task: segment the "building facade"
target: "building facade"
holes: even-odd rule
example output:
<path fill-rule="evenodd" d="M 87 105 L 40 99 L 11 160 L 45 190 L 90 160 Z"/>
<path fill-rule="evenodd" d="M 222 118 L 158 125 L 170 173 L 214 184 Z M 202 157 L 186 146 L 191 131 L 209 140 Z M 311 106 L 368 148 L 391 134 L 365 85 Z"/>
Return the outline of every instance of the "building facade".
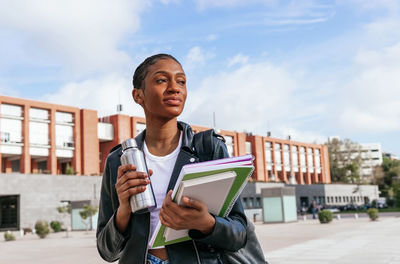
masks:
<path fill-rule="evenodd" d="M 361 161 L 362 159 L 361 166 L 360 175 L 362 179 L 366 181 L 370 181 L 372 179 L 373 175 L 373 171 L 374 167 L 379 166 L 382 164 L 383 160 L 383 155 L 381 145 L 380 143 L 363 143 L 365 144 L 360 144 L 361 148 Z"/>
<path fill-rule="evenodd" d="M 1 135 L 0 154 L 0 171 L 4 173 L 19 172 L 25 174 L 35 173 L 58 174 L 95 175 L 100 175 L 104 168 L 106 157 L 112 148 L 126 139 L 134 137 L 146 128 L 145 119 L 140 117 L 133 117 L 121 114 L 98 118 L 96 110 L 83 109 L 16 98 L 0 96 L 0 131 Z M 261 136 L 248 133 L 224 130 L 216 131 L 224 136 L 229 154 L 235 156 L 251 154 L 255 157 L 255 172 L 252 180 L 264 182 L 278 182 L 303 184 L 322 183 L 330 183 L 328 152 L 327 146 Z M 204 131 L 210 128 L 192 125 L 194 132 Z"/>
<path fill-rule="evenodd" d="M 91 203 L 97 205 L 99 196 L 102 174 L 107 156 L 112 148 L 126 139 L 134 137 L 146 128 L 146 122 L 144 118 L 118 114 L 99 118 L 96 110 L 84 109 L 4 96 L 0 96 L 0 230 L 16 230 L 27 227 L 33 227 L 36 220 L 61 220 L 67 225 L 74 227 L 74 216 L 79 218 L 79 208 L 72 212 L 72 217 L 67 215 L 61 216 L 55 208 L 65 203 L 76 204 Z M 255 171 L 250 181 L 273 186 L 294 183 L 305 185 L 316 183 L 330 183 L 329 164 L 327 156 L 327 148 L 323 145 L 312 144 L 274 138 L 227 130 L 217 130 L 225 139 L 229 155 L 234 156 L 249 154 L 254 156 Z M 260 201 L 250 197 L 242 200 L 249 210 Z M 208 127 L 191 125 L 195 133 L 209 129 Z"/>

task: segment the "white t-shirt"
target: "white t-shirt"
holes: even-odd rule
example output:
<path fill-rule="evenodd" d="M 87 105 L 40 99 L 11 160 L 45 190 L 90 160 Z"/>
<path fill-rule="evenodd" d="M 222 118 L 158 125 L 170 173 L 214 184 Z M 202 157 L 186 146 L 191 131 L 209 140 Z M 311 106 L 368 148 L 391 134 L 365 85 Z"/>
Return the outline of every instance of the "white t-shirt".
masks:
<path fill-rule="evenodd" d="M 157 156 L 153 155 L 149 152 L 145 140 L 144 143 L 144 147 L 143 149 L 148 169 L 153 170 L 153 174 L 150 178 L 154 193 L 156 199 L 157 207 L 151 211 L 151 218 L 150 237 L 152 236 L 155 229 L 159 220 L 159 213 L 166 195 L 168 186 L 172 173 L 175 164 L 182 144 L 182 132 L 181 134 L 177 148 L 172 152 L 165 156 Z"/>

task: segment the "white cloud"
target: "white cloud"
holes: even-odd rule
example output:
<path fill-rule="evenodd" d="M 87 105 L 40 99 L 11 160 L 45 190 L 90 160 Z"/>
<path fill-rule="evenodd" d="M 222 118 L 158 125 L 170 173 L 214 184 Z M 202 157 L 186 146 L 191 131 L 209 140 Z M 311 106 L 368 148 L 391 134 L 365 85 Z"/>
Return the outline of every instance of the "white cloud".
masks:
<path fill-rule="evenodd" d="M 228 67 L 231 67 L 237 64 L 246 64 L 248 60 L 249 57 L 239 53 L 239 54 L 236 55 L 232 58 L 228 59 Z"/>
<path fill-rule="evenodd" d="M 214 55 L 214 54 L 204 51 L 201 47 L 197 46 L 191 48 L 188 53 L 185 59 L 184 67 L 187 71 L 191 71 L 195 68 L 204 66 L 207 60 L 215 56 Z"/>
<path fill-rule="evenodd" d="M 275 126 L 285 117 L 289 116 L 291 112 L 291 106 L 287 103 L 292 99 L 291 95 L 296 86 L 296 82 L 291 75 L 284 69 L 268 63 L 242 65 L 239 69 L 229 72 L 221 72 L 206 78 L 204 80 L 197 89 L 193 91 L 189 90 L 188 99 L 183 118 L 187 118 L 191 123 L 202 125 L 211 126 L 213 112 L 216 112 L 217 125 L 219 128 L 236 130 L 240 129 L 265 134 L 268 121 Z"/>
<path fill-rule="evenodd" d="M 218 35 L 214 34 L 209 34 L 206 39 L 208 40 L 206 41 L 213 41 L 217 39 L 218 37 Z"/>
<path fill-rule="evenodd" d="M 233 7 L 246 5 L 253 4 L 270 4 L 276 2 L 276 0 L 217 0 L 219 1 L 211 0 L 196 0 L 197 5 L 200 9 L 204 9 L 214 7 Z"/>
<path fill-rule="evenodd" d="M 51 94 L 47 94 L 38 99 L 53 103 L 97 110 L 99 117 L 114 114 L 116 114 L 117 104 L 121 103 L 123 106 L 123 110 L 122 114 L 137 116 L 144 116 L 144 114 L 141 107 L 134 102 L 131 95 L 132 88 L 131 83 L 131 78 L 125 77 L 118 74 L 109 74 L 109 75 L 96 79 L 90 79 L 80 82 L 72 82 L 65 85 L 56 92 Z"/>
<path fill-rule="evenodd" d="M 142 1 L 118 0 L 114 1 L 100 0 L 88 0 L 84 1 L 74 0 L 53 1 L 49 0 L 38 1 L 20 0 L 4 1 L 0 4 L 0 28 L 5 28 L 9 31 L 13 31 L 24 40 L 20 47 L 15 47 L 24 50 L 25 55 L 34 60 L 52 61 L 55 65 L 62 65 L 70 73 L 81 75 L 101 71 L 106 71 L 131 62 L 130 57 L 118 47 L 125 33 L 136 31 L 140 26 L 139 14 L 147 4 Z"/>
<path fill-rule="evenodd" d="M 347 5 L 349 5 L 353 7 L 353 9 L 355 5 L 358 9 L 362 9 L 367 11 L 381 9 L 385 9 L 390 11 L 388 12 L 394 12 L 398 11 L 399 7 L 399 3 L 400 4 L 398 0 L 367 0 L 369 1 L 361 0 L 337 0 L 337 3 Z"/>
<path fill-rule="evenodd" d="M 342 103 L 343 109 L 339 117 L 340 124 L 345 130 L 356 131 L 363 131 L 364 133 L 387 132 L 396 131 L 400 130 L 400 90 L 398 86 L 400 82 L 400 42 L 392 46 L 377 50 L 363 50 L 358 53 L 355 58 L 355 63 L 356 73 L 350 82 L 344 85 L 342 91 L 341 95 L 344 99 Z"/>
<path fill-rule="evenodd" d="M 287 138 L 290 134 L 291 140 L 296 141 L 312 143 L 322 144 L 326 142 L 327 140 L 327 136 L 317 131 L 301 130 L 283 125 L 277 129 L 279 138 Z M 276 135 L 272 134 L 272 137 L 276 137 Z"/>
<path fill-rule="evenodd" d="M 168 5 L 166 4 L 175 3 L 180 3 L 180 0 L 160 0 L 162 3 Z"/>

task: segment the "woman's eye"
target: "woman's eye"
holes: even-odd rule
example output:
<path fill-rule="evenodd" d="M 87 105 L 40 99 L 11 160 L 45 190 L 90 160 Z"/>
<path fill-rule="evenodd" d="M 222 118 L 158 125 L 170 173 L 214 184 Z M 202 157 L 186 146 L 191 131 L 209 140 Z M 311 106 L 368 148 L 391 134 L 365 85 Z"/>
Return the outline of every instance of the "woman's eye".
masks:
<path fill-rule="evenodd" d="M 178 80 L 177 82 L 181 85 L 185 85 L 186 81 L 184 80 Z"/>
<path fill-rule="evenodd" d="M 155 81 L 159 84 L 163 83 L 167 81 L 166 79 L 158 79 Z"/>

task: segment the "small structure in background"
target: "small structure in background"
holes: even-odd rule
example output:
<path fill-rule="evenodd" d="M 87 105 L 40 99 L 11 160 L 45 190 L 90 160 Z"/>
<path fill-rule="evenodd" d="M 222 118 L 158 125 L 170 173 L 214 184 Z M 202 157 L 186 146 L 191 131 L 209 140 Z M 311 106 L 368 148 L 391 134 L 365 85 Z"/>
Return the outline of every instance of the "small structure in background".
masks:
<path fill-rule="evenodd" d="M 295 187 L 279 187 L 277 188 L 266 188 L 261 190 L 262 197 L 263 219 L 265 223 L 292 222 L 297 221 L 297 218 Z"/>

